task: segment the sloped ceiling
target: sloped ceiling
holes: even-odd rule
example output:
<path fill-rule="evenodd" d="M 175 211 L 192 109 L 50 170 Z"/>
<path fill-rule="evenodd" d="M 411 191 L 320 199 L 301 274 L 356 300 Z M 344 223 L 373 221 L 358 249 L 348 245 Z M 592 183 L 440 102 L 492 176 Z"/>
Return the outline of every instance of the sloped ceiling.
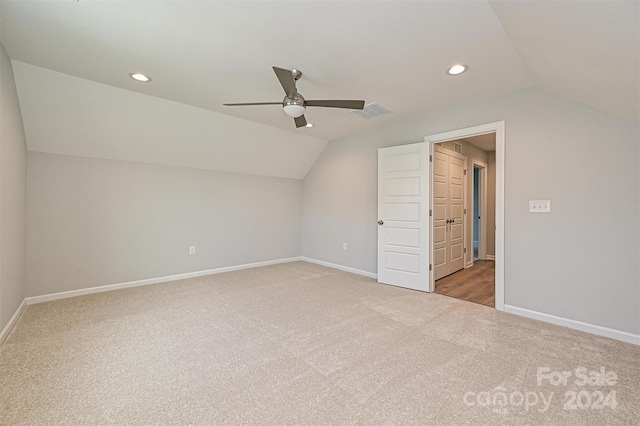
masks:
<path fill-rule="evenodd" d="M 111 159 L 299 179 L 303 179 L 327 143 L 321 139 L 291 132 L 275 127 L 221 114 L 184 104 L 126 90 L 15 61 L 13 65 L 16 78 L 28 147 L 32 151 L 97 158 Z"/>
<path fill-rule="evenodd" d="M 505 1 L 492 1 L 491 4 L 525 66 L 535 86 L 637 123 L 640 121 L 640 1 L 525 1 L 521 2 Z"/>
<path fill-rule="evenodd" d="M 637 2 L 564 2 L 412 1 L 402 2 L 334 1 L 291 2 L 185 1 L 1 1 L 1 41 L 14 62 L 29 148 L 33 150 L 299 178 L 304 176 L 327 141 L 369 130 L 416 113 L 507 93 L 534 85 L 638 123 L 639 27 Z M 351 98 L 380 103 L 393 111 L 390 115 L 367 121 L 345 110 L 310 108 L 305 116 L 316 127 L 297 129 L 278 106 L 232 108 L 221 106 L 226 102 L 280 101 L 284 93 L 271 69 L 272 65 L 304 71 L 298 87 L 307 99 Z M 457 77 L 446 76 L 445 70 L 454 63 L 468 63 L 469 71 Z M 134 70 L 152 75 L 152 83 L 137 83 L 127 76 Z M 156 122 L 159 128 L 151 133 L 157 143 L 150 142 L 148 131 Z M 81 112 L 84 125 L 72 118 Z M 136 131 L 123 131 L 122 122 Z"/>

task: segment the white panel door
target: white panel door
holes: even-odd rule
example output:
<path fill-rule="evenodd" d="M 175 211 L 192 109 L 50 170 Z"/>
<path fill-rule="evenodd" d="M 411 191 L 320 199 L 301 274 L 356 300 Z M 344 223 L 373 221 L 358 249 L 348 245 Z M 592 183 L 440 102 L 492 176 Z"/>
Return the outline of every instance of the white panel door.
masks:
<path fill-rule="evenodd" d="M 429 223 L 430 185 L 429 150 L 430 144 L 426 143 L 413 144 L 379 149 L 378 154 L 378 282 L 423 291 L 429 291 Z"/>
<path fill-rule="evenodd" d="M 464 259 L 465 255 L 464 250 L 464 179 L 465 161 L 450 155 L 449 158 L 449 178 L 450 198 L 449 210 L 450 250 L 450 256 L 448 260 L 450 270 L 449 274 L 456 272 L 464 268 Z"/>
<path fill-rule="evenodd" d="M 434 235 L 433 239 L 434 251 L 434 279 L 436 280 L 464 268 L 464 229 L 465 189 L 464 185 L 466 164 L 466 158 L 460 154 L 447 150 L 436 145 L 434 153 L 433 170 L 433 189 L 434 193 L 433 202 Z"/>
<path fill-rule="evenodd" d="M 444 276 L 448 275 L 448 261 L 450 248 L 449 239 L 449 221 L 448 217 L 449 213 L 449 160 L 448 155 L 435 149 L 433 160 L 433 251 L 434 280 L 436 280 Z"/>

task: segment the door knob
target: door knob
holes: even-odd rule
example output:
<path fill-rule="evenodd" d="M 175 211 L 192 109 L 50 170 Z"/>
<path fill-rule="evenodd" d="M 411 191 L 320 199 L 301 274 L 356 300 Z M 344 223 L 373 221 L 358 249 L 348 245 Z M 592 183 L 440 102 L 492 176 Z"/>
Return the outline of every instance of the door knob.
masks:
<path fill-rule="evenodd" d="M 452 218 L 450 222 L 453 223 L 456 221 L 453 219 Z"/>
<path fill-rule="evenodd" d="M 377 223 L 380 225 L 383 225 L 384 224 L 383 220 L 379 220 Z"/>

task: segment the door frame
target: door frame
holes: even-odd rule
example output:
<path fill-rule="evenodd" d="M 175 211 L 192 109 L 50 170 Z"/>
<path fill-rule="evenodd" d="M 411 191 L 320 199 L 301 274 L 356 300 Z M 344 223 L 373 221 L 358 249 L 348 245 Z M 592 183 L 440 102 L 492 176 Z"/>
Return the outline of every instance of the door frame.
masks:
<path fill-rule="evenodd" d="M 454 130 L 436 134 L 425 136 L 424 141 L 431 144 L 430 149 L 432 156 L 434 151 L 434 144 L 437 143 L 460 139 L 486 134 L 495 133 L 496 137 L 496 161 L 495 222 L 495 308 L 504 312 L 505 263 L 504 230 L 505 226 L 504 219 L 505 182 L 504 178 L 505 168 L 505 120 L 481 125 Z M 435 291 L 434 271 L 432 270 L 429 275 L 430 279 L 429 288 L 431 292 Z M 433 250 L 430 250 L 430 263 L 433 264 Z M 430 221 L 431 230 L 434 224 L 431 216 Z"/>
<path fill-rule="evenodd" d="M 479 191 L 479 197 L 478 195 L 479 204 L 478 209 L 481 216 L 478 226 L 478 259 L 486 260 L 487 242 L 487 223 L 486 219 L 487 211 L 487 202 L 486 202 L 488 193 L 487 184 L 487 164 L 478 160 L 472 159 L 471 187 L 475 189 L 475 167 L 482 169 L 478 187 Z M 473 249 L 473 237 L 475 233 L 475 216 L 471 222 L 471 244 Z M 471 213 L 474 214 L 475 210 L 475 194 L 472 194 L 471 205 Z M 471 258 L 471 267 L 474 263 L 474 255 Z"/>

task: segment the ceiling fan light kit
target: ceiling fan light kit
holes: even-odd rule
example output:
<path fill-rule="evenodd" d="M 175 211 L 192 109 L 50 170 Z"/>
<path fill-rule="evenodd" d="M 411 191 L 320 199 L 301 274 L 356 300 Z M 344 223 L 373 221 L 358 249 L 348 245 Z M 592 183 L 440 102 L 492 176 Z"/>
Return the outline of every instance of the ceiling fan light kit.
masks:
<path fill-rule="evenodd" d="M 306 109 L 304 102 L 304 98 L 298 92 L 296 99 L 290 99 L 287 97 L 284 98 L 283 103 L 283 109 L 285 113 L 289 116 L 293 118 L 299 117 L 303 115 Z"/>
<path fill-rule="evenodd" d="M 311 127 L 304 116 L 307 107 L 317 107 L 340 108 L 355 110 L 362 110 L 364 107 L 364 100 L 310 100 L 306 101 L 302 95 L 297 91 L 296 85 L 296 81 L 302 76 L 302 72 L 296 69 L 289 70 L 273 66 L 273 69 L 285 92 L 285 96 L 282 102 L 235 103 L 233 104 L 223 104 L 227 106 L 272 105 L 282 105 L 285 114 L 293 118 L 297 128 L 304 127 Z"/>

